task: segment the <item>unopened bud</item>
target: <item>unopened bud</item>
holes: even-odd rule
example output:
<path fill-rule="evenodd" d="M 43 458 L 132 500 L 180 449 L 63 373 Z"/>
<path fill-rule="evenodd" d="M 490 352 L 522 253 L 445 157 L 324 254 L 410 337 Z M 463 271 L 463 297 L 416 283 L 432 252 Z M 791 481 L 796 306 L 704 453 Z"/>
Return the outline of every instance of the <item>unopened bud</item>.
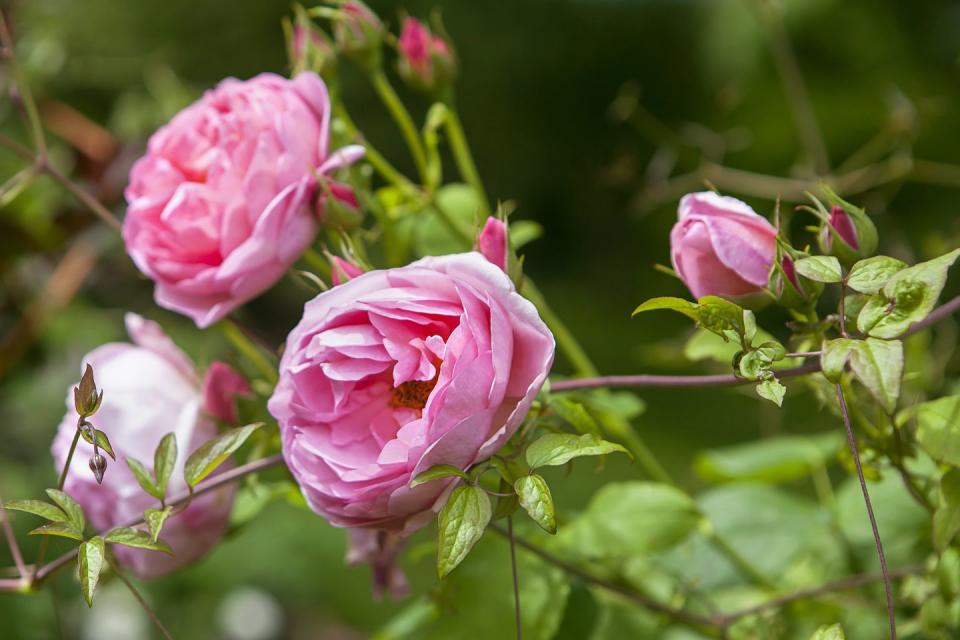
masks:
<path fill-rule="evenodd" d="M 878 241 L 877 229 L 864 210 L 843 200 L 828 189 L 826 193 L 831 205 L 830 212 L 822 221 L 818 238 L 820 247 L 823 253 L 834 255 L 848 265 L 874 254 Z"/>
<path fill-rule="evenodd" d="M 288 56 L 293 76 L 303 71 L 313 71 L 329 82 L 335 77 L 337 66 L 337 57 L 332 41 L 311 19 L 302 6 L 295 4 L 293 22 L 285 20 L 284 27 L 286 31 Z"/>
<path fill-rule="evenodd" d="M 450 86 L 456 77 L 457 69 L 456 57 L 448 42 L 441 37 L 432 33 L 427 26 L 415 19 L 407 17 L 404 22 L 398 42 L 398 73 L 411 87 L 428 94 L 437 94 Z"/>
<path fill-rule="evenodd" d="M 380 66 L 380 50 L 383 38 L 383 24 L 374 12 L 365 4 L 357 0 L 349 0 L 341 6 L 341 12 L 334 24 L 334 37 L 339 51 L 352 58 L 369 69 L 374 69 Z"/>
<path fill-rule="evenodd" d="M 101 484 L 107 467 L 107 459 L 102 455 L 98 453 L 90 458 L 89 462 L 89 466 L 95 477 L 98 484 Z"/>
<path fill-rule="evenodd" d="M 775 262 L 770 277 L 769 288 L 782 306 L 799 311 L 808 311 L 822 293 L 823 284 L 806 278 L 797 273 L 795 267 L 795 261 L 808 255 L 785 246 L 778 246 Z"/>
<path fill-rule="evenodd" d="M 87 363 L 84 373 L 78 386 L 74 387 L 74 392 L 75 408 L 78 414 L 83 417 L 88 417 L 94 414 L 98 410 L 103 398 L 102 391 L 98 392 L 95 381 L 92 367 Z"/>

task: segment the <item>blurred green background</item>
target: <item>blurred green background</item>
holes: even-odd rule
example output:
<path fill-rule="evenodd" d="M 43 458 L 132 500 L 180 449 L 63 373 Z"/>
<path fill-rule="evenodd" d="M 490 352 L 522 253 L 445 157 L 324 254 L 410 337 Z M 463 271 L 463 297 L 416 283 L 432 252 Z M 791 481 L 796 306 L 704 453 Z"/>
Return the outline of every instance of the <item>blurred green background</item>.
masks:
<path fill-rule="evenodd" d="M 605 373 L 701 371 L 706 367 L 681 357 L 688 328 L 666 314 L 630 319 L 635 304 L 653 295 L 686 295 L 680 283 L 652 267 L 669 262 L 667 238 L 680 194 L 662 179 L 695 171 L 703 160 L 769 175 L 809 177 L 809 168 L 762 20 L 752 0 L 488 0 L 484 2 L 376 2 L 371 5 L 394 27 L 402 10 L 423 17 L 438 3 L 461 60 L 458 104 L 490 196 L 516 202 L 517 218 L 540 222 L 546 234 L 526 249 L 526 268 Z M 54 162 L 78 176 L 119 213 L 126 172 L 152 130 L 222 77 L 286 71 L 281 19 L 290 10 L 286 0 L 123 2 L 116 0 L 6 0 L 20 57 L 52 133 Z M 5 498 L 37 495 L 55 477 L 48 451 L 68 384 L 76 380 L 81 355 L 103 341 L 123 339 L 122 314 L 130 309 L 159 320 L 202 364 L 230 352 L 222 338 L 152 306 L 150 283 L 138 275 L 116 239 L 56 186 L 41 180 L 0 211 L 0 430 L 0 490 Z M 834 166 L 855 170 L 882 157 L 960 164 L 960 4 L 946 0 L 790 0 L 779 5 Z M 307 511 L 276 503 L 199 565 L 145 587 L 149 597 L 176 638 L 262 638 L 347 639 L 368 637 L 404 608 L 415 619 L 420 596 L 434 588 L 430 533 L 414 539 L 404 562 L 414 583 L 414 599 L 399 603 L 372 603 L 367 570 L 343 567 L 344 535 Z M 746 390 L 662 390 L 638 393 L 647 409 L 633 424 L 672 473 L 691 489 L 706 486 L 691 467 L 696 451 L 779 433 L 820 432 L 839 424 L 795 383 L 781 414 Z M 931 258 L 960 239 L 960 170 L 931 163 L 906 177 L 873 187 L 867 179 L 853 200 L 866 207 L 880 227 L 883 252 L 911 259 Z M 454 605 L 444 615 L 488 638 L 509 632 L 508 565 L 505 545 L 492 539 L 463 568 L 462 594 L 475 594 L 475 611 Z M 91 613 L 82 603 L 67 571 L 55 582 L 67 638 L 146 638 L 153 631 L 121 587 L 108 583 Z M 355 68 L 342 69 L 347 105 L 369 139 L 401 168 L 412 169 L 394 125 Z M 0 596 L 0 638 L 59 638 L 50 596 Z M 72 237 L 80 237 L 95 257 L 80 255 L 68 272 L 83 270 L 77 295 L 39 324 L 21 321 L 25 312 L 46 316 L 34 302 Z M 641 469 L 612 459 L 602 472 L 583 464 L 571 477 L 555 472 L 549 478 L 561 509 L 576 511 L 606 481 L 642 477 Z M 286 282 L 245 309 L 247 320 L 277 344 L 297 319 L 304 293 Z M 582 637 L 574 622 L 596 614 L 582 587 L 573 586 L 562 627 L 568 638 Z M 0 102 L 2 130 L 25 141 L 12 96 Z M 770 215 L 774 198 L 719 187 Z M 532 567 L 523 577 L 547 594 L 552 574 Z M 0 180 L 22 168 L 22 161 L 0 150 Z M 408 104 L 421 119 L 428 103 L 405 92 Z M 773 311 L 760 321 L 773 330 L 786 318 Z M 543 606 L 542 616 L 564 617 L 564 609 Z M 803 244 L 805 220 L 796 220 L 797 244 Z M 25 553 L 32 558 L 36 540 L 28 539 Z M 0 565 L 10 564 L 6 549 L 0 549 Z M 433 637 L 451 637 L 438 627 Z"/>

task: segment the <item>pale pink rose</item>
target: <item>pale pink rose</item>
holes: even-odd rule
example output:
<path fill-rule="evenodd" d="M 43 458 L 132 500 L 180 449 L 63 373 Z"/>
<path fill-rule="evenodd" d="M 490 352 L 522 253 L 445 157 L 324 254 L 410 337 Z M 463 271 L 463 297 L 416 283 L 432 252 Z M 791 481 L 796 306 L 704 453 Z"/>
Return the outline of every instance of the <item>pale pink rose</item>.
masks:
<path fill-rule="evenodd" d="M 508 241 L 506 225 L 500 220 L 493 217 L 489 217 L 477 239 L 476 248 L 485 258 L 505 272 L 507 268 L 507 255 Z"/>
<path fill-rule="evenodd" d="M 274 284 L 313 241 L 318 223 L 312 209 L 318 175 L 325 175 L 360 158 L 363 147 L 349 146 L 330 154 L 328 148 L 330 105 L 325 85 L 317 75 L 305 71 L 292 80 L 265 73 L 245 82 L 227 78 L 150 137 L 147 154 L 134 165 L 126 195 L 129 205 L 122 232 L 127 251 L 139 269 L 156 282 L 155 298 L 158 305 L 190 316 L 201 327 L 208 326 Z"/>
<path fill-rule="evenodd" d="M 284 458 L 312 508 L 336 526 L 377 528 L 405 535 L 423 526 L 442 505 L 453 481 L 443 479 L 408 488 L 411 478 L 437 464 L 448 464 L 463 469 L 496 453 L 517 429 L 546 378 L 553 360 L 554 339 L 531 303 L 517 294 L 507 275 L 476 252 L 424 258 L 406 267 L 365 273 L 316 297 L 306 304 L 302 320 L 289 335 L 280 366 L 280 380 L 267 406 L 279 423 Z"/>
<path fill-rule="evenodd" d="M 736 298 L 761 292 L 767 284 L 776 249 L 776 228 L 741 200 L 708 192 L 687 194 L 681 199 L 678 212 L 678 220 L 671 232 L 671 257 L 675 270 L 696 298 L 711 295 Z"/>
<path fill-rule="evenodd" d="M 88 466 L 94 448 L 83 439 L 79 441 L 63 489 L 81 504 L 92 527 L 101 532 L 140 519 L 144 509 L 158 506 L 157 500 L 144 492 L 123 460 L 129 455 L 153 470 L 155 448 L 166 433 L 175 433 L 179 450 L 178 460 L 166 491 L 169 497 L 187 490 L 183 477 L 184 462 L 192 451 L 218 434 L 201 388 L 206 387 L 206 400 L 217 407 L 229 407 L 235 391 L 247 389 L 227 367 L 217 362 L 210 372 L 221 382 L 203 384 L 188 357 L 165 335 L 158 324 L 128 313 L 125 321 L 133 343 L 108 343 L 85 355 L 82 363 L 92 365 L 97 385 L 103 392 L 103 403 L 90 421 L 107 434 L 118 460 L 109 460 L 102 485 L 98 485 Z M 166 574 L 200 558 L 217 544 L 227 526 L 235 489 L 230 485 L 197 497 L 186 510 L 167 520 L 160 537 L 172 546 L 174 555 L 114 545 L 114 549 L 119 561 L 142 579 Z M 78 418 L 70 388 L 67 399 L 67 409 L 51 448 L 58 472 L 64 465 L 74 435 Z M 213 392 L 219 387 L 224 387 L 222 394 Z"/>

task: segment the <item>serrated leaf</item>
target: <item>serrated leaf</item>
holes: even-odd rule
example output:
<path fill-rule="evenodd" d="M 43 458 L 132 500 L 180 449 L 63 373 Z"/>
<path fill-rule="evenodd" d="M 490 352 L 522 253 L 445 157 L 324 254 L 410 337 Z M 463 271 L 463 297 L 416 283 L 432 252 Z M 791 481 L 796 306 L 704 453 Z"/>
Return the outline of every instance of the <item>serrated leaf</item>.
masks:
<path fill-rule="evenodd" d="M 78 530 L 76 526 L 71 522 L 53 522 L 31 530 L 27 535 L 49 535 L 68 538 L 79 541 L 83 540 L 82 530 Z"/>
<path fill-rule="evenodd" d="M 547 466 L 560 466 L 577 457 L 603 455 L 616 452 L 622 452 L 631 455 L 624 447 L 618 444 L 604 440 L 592 434 L 577 435 L 562 433 L 550 433 L 542 436 L 528 447 L 525 453 L 526 460 L 531 469 Z"/>
<path fill-rule="evenodd" d="M 830 625 L 824 625 L 818 628 L 809 640 L 845 640 L 846 637 L 840 623 Z"/>
<path fill-rule="evenodd" d="M 960 530 L 960 470 L 952 469 L 941 477 L 940 486 L 940 500 L 939 505 L 934 514 L 932 527 L 934 548 L 941 554 L 947 549 Z"/>
<path fill-rule="evenodd" d="M 158 500 L 162 500 L 165 495 L 160 490 L 155 483 L 152 472 L 141 462 L 129 456 L 125 458 L 126 464 L 133 474 L 143 490 Z"/>
<path fill-rule="evenodd" d="M 144 519 L 149 529 L 150 537 L 153 542 L 157 542 L 160 533 L 165 522 L 172 513 L 172 507 L 167 506 L 161 510 L 149 508 L 144 511 Z"/>
<path fill-rule="evenodd" d="M 173 555 L 173 551 L 167 543 L 162 540 L 153 540 L 150 534 L 130 527 L 112 529 L 105 536 L 106 542 L 136 548 L 158 551 Z"/>
<path fill-rule="evenodd" d="M 489 497 L 481 488 L 471 485 L 461 485 L 454 489 L 439 515 L 438 565 L 438 576 L 443 578 L 459 565 L 482 536 L 492 516 L 492 511 Z"/>
<path fill-rule="evenodd" d="M 3 508 L 7 510 L 13 510 L 32 514 L 54 522 L 67 522 L 69 517 L 59 508 L 49 503 L 37 500 L 13 500 L 4 504 Z"/>
<path fill-rule="evenodd" d="M 155 451 L 154 458 L 154 466 L 155 484 L 161 500 L 165 495 L 169 479 L 173 472 L 176 462 L 178 451 L 176 437 L 174 433 L 168 433 L 160 441 Z"/>
<path fill-rule="evenodd" d="M 911 325 L 924 319 L 933 309 L 946 281 L 948 270 L 960 254 L 960 248 L 938 258 L 906 268 L 894 274 L 886 283 L 878 294 L 870 297 L 858 316 L 857 323 L 858 329 L 863 333 L 874 337 L 888 339 L 898 337 L 908 330 Z"/>
<path fill-rule="evenodd" d="M 695 303 L 681 298 L 673 297 L 657 297 L 646 301 L 638 306 L 633 312 L 634 316 L 640 313 L 657 310 L 671 310 L 679 312 L 696 321 L 699 321 L 699 306 Z"/>
<path fill-rule="evenodd" d="M 105 452 L 114 460 L 117 460 L 107 435 L 102 431 L 97 429 L 93 429 L 94 435 L 95 436 L 91 437 L 88 429 L 81 429 L 80 431 L 81 435 L 86 442 L 92 444 L 96 443 L 97 447 Z"/>
<path fill-rule="evenodd" d="M 56 489 L 47 489 L 46 492 L 51 499 L 60 507 L 67 516 L 68 521 L 79 531 L 82 533 L 85 527 L 85 517 L 82 508 L 75 500 L 65 493 Z"/>
<path fill-rule="evenodd" d="M 843 278 L 842 269 L 839 260 L 833 256 L 812 256 L 799 259 L 794 264 L 796 271 L 803 276 L 814 281 L 824 283 L 837 283 L 841 282 Z"/>
<path fill-rule="evenodd" d="M 847 278 L 847 286 L 856 291 L 867 294 L 875 294 L 879 292 L 892 276 L 907 267 L 907 264 L 897 259 L 886 256 L 874 256 L 855 263 L 851 269 Z"/>
<path fill-rule="evenodd" d="M 211 473 L 234 453 L 262 423 L 257 423 L 230 430 L 198 447 L 187 459 L 184 468 L 184 479 L 190 487 L 194 487 Z"/>
<path fill-rule="evenodd" d="M 420 485 L 437 479 L 454 477 L 458 477 L 465 480 L 469 478 L 464 471 L 451 465 L 442 464 L 435 465 L 424 471 L 419 474 L 410 481 L 409 487 L 413 488 Z"/>
<path fill-rule="evenodd" d="M 921 447 L 935 460 L 956 466 L 960 466 L 960 395 L 944 397 L 917 405 L 916 410 L 917 432 L 917 440 Z"/>
<path fill-rule="evenodd" d="M 594 418 L 589 413 L 583 405 L 562 396 L 553 396 L 550 400 L 550 406 L 557 414 L 561 418 L 572 426 L 580 433 L 588 433 L 598 436 L 602 435 L 600 426 Z"/>
<path fill-rule="evenodd" d="M 550 534 L 556 534 L 557 527 L 554 504 L 550 490 L 545 480 L 540 475 L 535 474 L 520 477 L 515 481 L 514 486 L 520 505 L 539 526 Z"/>
<path fill-rule="evenodd" d="M 780 408 L 782 405 L 786 390 L 786 387 L 779 382 L 776 378 L 770 378 L 761 382 L 757 385 L 756 390 L 759 396 L 774 403 Z"/>
<path fill-rule="evenodd" d="M 105 549 L 104 538 L 96 536 L 80 545 L 78 552 L 78 568 L 82 594 L 88 606 L 92 607 L 94 595 L 101 573 L 105 558 Z"/>

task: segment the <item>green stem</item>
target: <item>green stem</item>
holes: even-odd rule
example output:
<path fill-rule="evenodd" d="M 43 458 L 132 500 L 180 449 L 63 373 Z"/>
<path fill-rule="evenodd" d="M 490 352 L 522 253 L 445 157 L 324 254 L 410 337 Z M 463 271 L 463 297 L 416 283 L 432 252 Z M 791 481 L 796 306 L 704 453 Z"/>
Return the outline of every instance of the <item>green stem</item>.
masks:
<path fill-rule="evenodd" d="M 160 620 L 157 615 L 134 586 L 124 574 L 108 552 L 106 555 L 108 563 L 114 572 L 124 584 L 153 622 L 163 637 L 167 640 L 173 640 L 172 636 Z"/>
<path fill-rule="evenodd" d="M 278 378 L 276 367 L 265 357 L 258 346 L 251 341 L 229 316 L 220 325 L 225 335 L 234 347 L 239 350 L 262 375 L 271 383 L 276 383 Z"/>
<path fill-rule="evenodd" d="M 73 458 L 78 444 L 81 433 L 81 425 L 84 418 L 79 418 L 76 430 L 72 441 L 63 467 L 59 476 L 57 489 L 62 491 Z M 36 580 L 36 572 L 43 563 L 48 546 L 49 536 L 43 536 L 38 548 L 37 556 L 34 562 L 34 571 L 31 582 Z"/>
<path fill-rule="evenodd" d="M 417 129 L 408 111 L 393 88 L 383 71 L 379 68 L 370 75 L 371 82 L 375 90 L 399 127 L 414 160 L 421 181 L 426 182 L 428 174 L 425 149 Z"/>
<path fill-rule="evenodd" d="M 342 101 L 338 99 L 333 102 L 334 115 L 342 121 L 349 135 L 365 148 L 365 158 L 386 181 L 402 190 L 410 192 L 416 191 L 416 186 L 406 177 L 390 164 L 388 160 L 364 138 L 359 129 L 351 117 Z"/>
<path fill-rule="evenodd" d="M 450 147 L 459 171 L 468 184 L 474 189 L 480 202 L 480 212 L 484 219 L 490 215 L 489 202 L 471 152 L 457 110 L 451 98 L 445 102 L 448 108 L 445 121 Z"/>
<path fill-rule="evenodd" d="M 320 276 L 329 280 L 332 273 L 332 269 L 328 261 L 314 249 L 308 248 L 302 256 L 303 261 Z"/>

